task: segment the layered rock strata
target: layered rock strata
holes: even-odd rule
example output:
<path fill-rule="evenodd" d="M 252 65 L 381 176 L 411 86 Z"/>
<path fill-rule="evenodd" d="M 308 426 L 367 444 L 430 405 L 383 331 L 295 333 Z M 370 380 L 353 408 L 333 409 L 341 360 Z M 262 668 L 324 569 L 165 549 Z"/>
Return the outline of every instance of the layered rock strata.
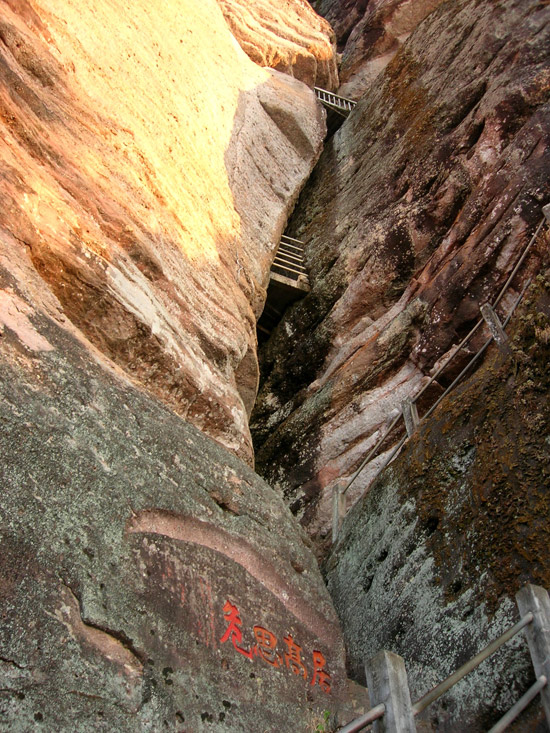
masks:
<path fill-rule="evenodd" d="M 324 132 L 323 116 L 311 90 L 288 76 L 254 65 L 235 43 L 216 0 L 198 4 L 185 0 L 153 7 L 146 2 L 133 3 L 131 14 L 124 4 L 101 1 L 92 5 L 71 0 L 26 0 L 20 3 L 4 3 L 0 28 L 2 205 L 1 238 L 25 251 L 57 300 L 51 314 L 68 319 L 111 362 L 186 419 L 248 461 L 253 461 L 247 421 L 257 388 L 255 323 L 264 301 L 270 263 L 291 207 L 319 152 Z"/>
<path fill-rule="evenodd" d="M 338 87 L 338 72 L 336 60 L 336 39 L 330 24 L 314 12 L 307 0 L 291 0 L 284 3 L 275 4 L 268 0 L 256 0 L 252 4 L 246 0 L 217 0 L 234 35 L 243 49 L 252 60 L 261 66 L 271 67 L 297 78 L 310 86 L 314 85 L 333 90 Z"/>
<path fill-rule="evenodd" d="M 550 380 L 547 366 L 550 358 L 550 271 L 545 272 L 528 292 L 527 301 L 511 324 L 512 355 L 505 357 L 494 344 L 482 369 L 440 405 L 429 422 L 410 440 L 405 450 L 373 486 L 368 495 L 351 510 L 327 562 L 328 584 L 342 621 L 353 675 L 363 679 L 363 662 L 384 647 L 404 656 L 414 701 L 519 620 L 514 595 L 527 581 L 550 589 L 549 519 L 550 515 Z M 515 703 L 533 681 L 534 672 L 523 633 L 426 711 L 435 731 L 486 731 Z M 534 702 L 512 729 L 520 732 L 546 730 L 540 703 Z"/>
<path fill-rule="evenodd" d="M 434 370 L 478 320 L 480 304 L 493 300 L 513 269 L 542 216 L 541 207 L 550 197 L 550 118 L 548 102 L 548 49 L 550 26 L 548 9 L 533 1 L 508 0 L 497 5 L 465 0 L 440 6 L 421 23 L 326 148 L 293 217 L 291 232 L 305 241 L 312 292 L 292 309 L 261 353 L 263 381 L 253 419 L 259 470 L 273 483 L 279 485 L 309 533 L 321 539 L 329 532 L 332 489 L 349 481 L 360 462 L 398 412 L 402 399 L 419 391 Z M 547 242 L 541 238 L 500 305 L 504 314 L 523 283 L 548 254 Z M 422 414 L 485 339 L 481 333 L 457 362 L 455 371 L 448 372 L 425 393 Z M 390 444 L 359 476 L 348 496 L 351 504 L 363 493 L 392 448 Z"/>
<path fill-rule="evenodd" d="M 375 83 L 377 77 L 389 63 L 417 25 L 444 0 L 343 0 L 319 0 L 312 4 L 333 26 L 337 36 L 338 47 L 341 52 L 340 79 L 341 83 L 340 94 L 358 99 Z"/>
<path fill-rule="evenodd" d="M 343 646 L 336 616 L 305 537 L 280 499 L 238 456 L 252 460 L 247 418 L 257 389 L 255 320 L 263 305 L 271 261 L 291 206 L 318 155 L 324 133 L 324 116 L 311 90 L 290 76 L 256 66 L 237 45 L 215 0 L 162 3 L 59 0 L 3 2 L 0 23 L 0 447 L 0 729 L 12 731 L 185 730 L 198 731 L 314 730 L 326 710 L 334 711 L 344 686 Z"/>

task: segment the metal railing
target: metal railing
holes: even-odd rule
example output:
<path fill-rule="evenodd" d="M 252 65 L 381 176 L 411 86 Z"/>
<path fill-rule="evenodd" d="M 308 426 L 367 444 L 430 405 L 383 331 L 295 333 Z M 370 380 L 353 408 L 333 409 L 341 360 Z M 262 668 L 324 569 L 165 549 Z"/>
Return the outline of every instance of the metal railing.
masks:
<path fill-rule="evenodd" d="M 405 434 L 393 448 L 373 477 L 370 483 L 393 461 L 409 438 L 414 434 L 420 423 L 430 417 L 441 402 L 458 384 L 480 358 L 494 340 L 505 353 L 511 351 L 504 331 L 532 280 L 530 277 L 502 323 L 498 317 L 496 309 L 517 273 L 536 241 L 546 220 L 550 220 L 550 209 L 548 205 L 543 208 L 544 215 L 530 240 L 503 287 L 492 305 L 487 303 L 482 305 L 480 309 L 482 317 L 458 345 L 452 351 L 451 355 L 435 372 L 427 382 L 414 396 L 410 396 L 403 401 L 398 413 L 381 436 L 363 459 L 345 487 L 336 485 L 333 490 L 333 507 L 332 540 L 336 541 L 342 520 L 347 512 L 346 501 L 346 494 L 370 461 L 374 459 L 383 445 L 402 419 L 405 425 Z M 484 323 L 489 327 L 490 336 L 483 345 L 427 411 L 420 418 L 417 408 L 417 403 L 420 398 L 456 358 L 459 353 L 470 341 Z"/>
<path fill-rule="evenodd" d="M 337 112 L 346 118 L 356 105 L 356 102 L 350 99 L 343 97 L 318 87 L 314 87 L 315 94 L 321 103 L 328 108 Z"/>
<path fill-rule="evenodd" d="M 270 271 L 300 283 L 304 286 L 309 286 L 309 282 L 306 269 L 304 265 L 304 244 L 302 241 L 283 235 L 281 240 Z"/>
<path fill-rule="evenodd" d="M 550 724 L 550 690 L 547 682 L 550 677 L 550 597 L 544 588 L 528 584 L 517 593 L 516 598 L 521 617 L 517 623 L 488 645 L 483 650 L 413 704 L 411 702 L 404 660 L 397 655 L 385 651 L 378 654 L 365 664 L 371 704 L 377 703 L 370 711 L 339 729 L 339 733 L 352 733 L 363 730 L 379 718 L 386 716 L 384 731 L 388 733 L 414 733 L 416 729 L 414 718 L 490 657 L 501 647 L 525 629 L 531 658 L 537 680 L 527 691 L 487 733 L 502 733 L 520 714 L 539 693 L 547 720 Z"/>

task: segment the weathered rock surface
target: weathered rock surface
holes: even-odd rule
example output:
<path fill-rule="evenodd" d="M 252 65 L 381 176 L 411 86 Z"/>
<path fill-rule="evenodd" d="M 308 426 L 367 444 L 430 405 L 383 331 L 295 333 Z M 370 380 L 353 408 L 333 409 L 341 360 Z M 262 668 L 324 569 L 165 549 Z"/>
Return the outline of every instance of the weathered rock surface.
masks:
<path fill-rule="evenodd" d="M 338 88 L 338 71 L 336 61 L 335 36 L 330 24 L 316 14 L 307 0 L 287 0 L 281 3 L 274 3 L 269 0 L 256 0 L 252 3 L 247 0 L 217 0 L 232 31 L 242 48 L 255 63 L 273 68 L 297 78 L 310 86 L 318 86 L 332 90 Z"/>
<path fill-rule="evenodd" d="M 417 25 L 444 0 L 343 0 L 319 0 L 313 4 L 319 13 L 329 20 L 335 30 L 342 59 L 340 68 L 341 94 L 356 99 L 360 98 L 372 85 L 378 75 L 389 63 Z"/>
<path fill-rule="evenodd" d="M 0 729 L 8 731 L 199 731 L 313 730 L 324 709 L 335 710 L 344 688 L 343 646 L 335 612 L 303 535 L 277 494 L 233 454 L 252 460 L 247 418 L 257 387 L 255 319 L 263 304 L 271 259 L 289 211 L 320 150 L 325 119 L 311 91 L 299 81 L 252 63 L 234 40 L 215 0 L 163 3 L 57 0 L 3 2 L 0 20 L 0 470 Z"/>
<path fill-rule="evenodd" d="M 486 362 L 476 375 L 445 399 L 431 418 L 408 443 L 406 449 L 375 483 L 368 495 L 351 510 L 327 562 L 329 588 L 343 624 L 353 675 L 361 680 L 363 660 L 386 648 L 404 656 L 414 699 L 420 697 L 518 620 L 515 594 L 527 581 L 550 589 L 550 401 L 548 397 L 550 386 L 550 270 L 528 293 L 528 303 L 511 322 L 513 355 L 506 358 L 492 345 Z M 436 731 L 487 731 L 527 688 L 534 676 L 525 640 L 520 636 L 493 656 L 428 711 Z M 540 720 L 541 706 L 535 702 L 514 729 L 522 732 L 547 730 Z"/>
<path fill-rule="evenodd" d="M 131 13 L 124 4 L 101 1 L 87 4 L 74 0 L 25 0 L 3 4 L 0 26 L 1 227 L 4 236 L 28 250 L 34 264 L 71 321 L 102 354 L 183 417 L 248 461 L 253 460 L 247 420 L 257 389 L 255 321 L 264 299 L 270 263 L 287 215 L 318 154 L 324 132 L 322 115 L 311 91 L 290 77 L 254 65 L 235 43 L 216 0 L 181 0 L 167 4 L 133 3 Z"/>
<path fill-rule="evenodd" d="M 306 256 L 310 269 L 311 293 L 290 311 L 262 351 L 263 384 L 253 418 L 259 471 L 273 484 L 278 484 L 312 536 L 328 535 L 332 489 L 340 480 L 346 483 L 408 394 L 417 393 L 437 364 L 478 320 L 480 304 L 494 300 L 542 217 L 541 207 L 550 197 L 550 109 L 548 97 L 550 25 L 548 8 L 530 0 L 509 0 L 496 4 L 462 0 L 442 5 L 421 23 L 380 77 L 380 84 L 364 97 L 325 150 L 293 217 L 292 231 L 306 242 Z M 525 263 L 501 305 L 505 312 L 520 287 L 549 251 L 543 238 Z M 391 446 L 361 474 L 350 493 L 352 502 L 366 489 Z M 450 379 L 449 374 L 425 395 L 429 405 Z M 470 347 L 475 350 L 483 340 L 482 336 Z"/>
<path fill-rule="evenodd" d="M 277 494 L 242 462 L 122 376 L 106 371 L 99 351 L 95 361 L 85 342 L 34 307 L 30 300 L 34 289 L 43 287 L 26 251 L 14 245 L 9 252 L 18 270 L 28 269 L 23 289 L 1 261 L 0 271 L 0 414 L 1 493 L 0 524 L 0 729 L 7 731 L 138 731 L 314 730 L 323 710 L 334 710 L 345 685 L 342 643 L 338 623 L 312 553 L 305 547 L 300 530 Z"/>

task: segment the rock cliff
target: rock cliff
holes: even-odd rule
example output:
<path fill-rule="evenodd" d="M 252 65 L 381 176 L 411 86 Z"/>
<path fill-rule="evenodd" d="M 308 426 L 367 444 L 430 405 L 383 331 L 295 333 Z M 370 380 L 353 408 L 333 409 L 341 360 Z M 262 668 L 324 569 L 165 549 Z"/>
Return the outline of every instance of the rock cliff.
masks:
<path fill-rule="evenodd" d="M 182 416 L 246 460 L 253 460 L 247 421 L 257 388 L 255 320 L 262 308 L 270 263 L 287 215 L 320 150 L 325 124 L 312 92 L 288 76 L 255 66 L 234 42 L 216 0 L 198 4 L 184 0 L 154 8 L 138 2 L 130 12 L 121 4 L 40 1 L 3 4 L 0 33 L 2 97 L 2 239 L 18 243 L 22 258 L 29 256 L 56 299 L 58 318 L 67 318 L 109 360 Z"/>
<path fill-rule="evenodd" d="M 290 209 L 320 151 L 325 118 L 311 90 L 291 76 L 255 65 L 238 46 L 215 0 L 160 3 L 64 0 L 6 0 L 0 12 L 0 413 L 0 617 L 0 729 L 12 731 L 137 731 L 314 730 L 324 711 L 336 709 L 344 684 L 343 645 L 336 616 L 305 537 L 278 495 L 238 458 L 253 461 L 247 419 L 257 387 L 255 320 L 262 308 L 271 261 Z"/>
<path fill-rule="evenodd" d="M 504 357 L 494 345 L 480 371 L 441 403 L 430 420 L 415 434 L 404 451 L 350 512 L 326 564 L 329 587 L 343 624 L 353 676 L 363 680 L 363 662 L 384 647 L 404 656 L 414 700 L 419 698 L 519 619 L 514 594 L 527 581 L 550 588 L 549 518 L 550 514 L 550 413 L 548 364 L 550 357 L 550 270 L 527 292 L 527 300 L 511 323 L 512 355 Z M 498 652 L 425 713 L 437 732 L 487 731 L 533 683 L 533 667 L 522 635 Z M 512 730 L 520 732 L 546 730 L 539 705 L 533 704 Z"/>
<path fill-rule="evenodd" d="M 477 320 L 480 305 L 495 298 L 542 217 L 541 207 L 550 197 L 548 74 L 549 13 L 537 2 L 508 0 L 497 5 L 468 0 L 438 6 L 414 31 L 336 135 L 328 143 L 293 216 L 291 232 L 305 240 L 312 292 L 289 312 L 261 353 L 263 381 L 252 422 L 259 470 L 273 484 L 280 485 L 292 507 L 313 537 L 327 537 L 330 523 L 330 501 L 333 487 L 350 479 L 361 460 L 393 418 L 405 396 L 416 393 Z M 504 313 L 528 276 L 536 271 L 549 249 L 542 239 L 521 270 L 502 305 Z M 353 485 L 351 503 L 364 492 L 391 448 L 388 444 Z M 425 410 L 454 376 L 451 372 L 434 384 L 419 410 Z M 470 347 L 475 351 L 483 340 L 483 335 Z"/>
<path fill-rule="evenodd" d="M 313 5 L 333 22 L 337 33 L 302 0 L 219 0 L 122 3 L 117 0 L 3 0 L 0 15 L 0 411 L 0 617 L 0 729 L 12 731 L 132 731 L 319 730 L 340 714 L 348 686 L 340 624 L 311 549 L 324 556 L 326 577 L 346 634 L 349 670 L 362 683 L 362 659 L 384 646 L 405 656 L 416 697 L 514 618 L 512 594 L 526 579 L 548 586 L 548 350 L 550 327 L 548 232 L 543 229 L 501 303 L 502 316 L 531 277 L 542 271 L 513 322 L 511 354 L 491 349 L 481 369 L 440 405 L 431 422 L 422 425 L 390 468 L 372 482 L 404 429 L 396 430 L 354 484 L 347 501 L 354 505 L 329 553 L 332 489 L 346 484 L 407 396 L 421 389 L 509 278 L 550 199 L 549 12 L 538 0 L 419 0 L 319 0 Z M 256 396 L 259 372 L 255 330 L 280 234 L 316 161 L 320 160 L 290 221 L 290 233 L 304 239 L 312 292 L 288 312 L 261 353 L 262 386 L 252 419 L 259 469 L 276 490 L 254 472 L 249 416 Z M 425 730 L 483 730 L 522 692 L 530 674 L 528 659 L 514 645 L 479 684 L 486 702 L 480 709 L 464 687 L 424 719 Z M 334 36 L 342 53 L 342 93 L 362 97 L 347 122 L 324 146 L 325 116 L 309 86 L 338 87 Z M 420 413 L 439 395 L 485 338 L 482 330 L 422 398 Z M 537 711 L 521 725 L 538 726 Z"/>
<path fill-rule="evenodd" d="M 341 54 L 340 79 L 341 83 L 340 94 L 357 99 L 371 87 L 380 73 L 389 63 L 417 25 L 444 0 L 343 0 L 318 0 L 312 4 L 318 12 L 330 21 L 336 33 Z"/>
<path fill-rule="evenodd" d="M 338 73 L 335 50 L 335 35 L 329 23 L 313 11 L 310 4 L 305 0 L 274 4 L 268 0 L 256 0 L 252 3 L 242 0 L 218 0 L 229 26 L 243 49 L 251 59 L 261 66 L 268 66 L 296 77 L 310 86 L 317 86 L 332 90 L 338 87 Z"/>
<path fill-rule="evenodd" d="M 1 302 L 4 328 L 0 358 L 2 489 L 0 552 L 0 729 L 6 731 L 151 731 L 168 730 L 209 731 L 275 729 L 313 730 L 323 710 L 335 708 L 344 688 L 343 647 L 338 623 L 315 562 L 282 499 L 241 461 L 161 404 L 115 374 L 108 373 L 83 344 L 50 317 L 35 311 L 3 265 L 0 282 L 11 298 Z"/>

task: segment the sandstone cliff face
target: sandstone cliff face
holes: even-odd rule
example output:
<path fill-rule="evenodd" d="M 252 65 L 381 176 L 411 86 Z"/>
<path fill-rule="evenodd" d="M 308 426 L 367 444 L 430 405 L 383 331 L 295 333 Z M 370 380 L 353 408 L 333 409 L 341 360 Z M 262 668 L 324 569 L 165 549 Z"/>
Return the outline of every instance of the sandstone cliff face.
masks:
<path fill-rule="evenodd" d="M 332 90 L 338 88 L 338 75 L 335 50 L 335 36 L 330 24 L 314 12 L 310 4 L 305 0 L 288 0 L 283 3 L 274 3 L 269 0 L 256 0 L 252 4 L 246 0 L 217 0 L 233 33 L 248 56 L 260 66 L 268 66 L 295 77 L 311 86 L 318 86 Z"/>
<path fill-rule="evenodd" d="M 319 0 L 312 4 L 319 13 L 328 19 L 333 26 L 338 40 L 338 46 L 342 53 L 340 94 L 356 99 L 360 97 L 375 83 L 376 78 L 392 59 L 411 33 L 422 20 L 444 0 L 343 0 Z"/>
<path fill-rule="evenodd" d="M 325 126 L 312 92 L 289 77 L 254 65 L 235 43 L 215 0 L 199 4 L 185 0 L 153 7 L 147 3 L 134 3 L 131 11 L 121 2 L 28 1 L 3 4 L 0 30 L 2 133 L 2 243 L 18 244 L 21 258 L 29 256 L 57 301 L 44 294 L 40 306 L 61 319 L 66 318 L 110 361 L 181 415 L 246 460 L 252 461 L 247 419 L 257 388 L 255 321 L 263 303 L 271 259 L 289 211 L 318 154 Z"/>
<path fill-rule="evenodd" d="M 342 621 L 354 677 L 363 678 L 363 661 L 385 647 L 405 657 L 414 700 L 421 696 L 519 619 L 514 594 L 527 581 L 550 588 L 549 526 L 550 508 L 550 413 L 548 364 L 550 357 L 550 283 L 548 270 L 528 292 L 527 301 L 511 324 L 513 354 L 505 359 L 494 345 L 482 369 L 441 404 L 430 420 L 409 442 L 406 449 L 373 486 L 368 495 L 351 510 L 327 562 L 328 583 Z M 524 640 L 520 637 L 496 654 L 428 711 L 436 731 L 487 731 L 532 683 L 533 667 Z M 537 703 L 517 723 L 516 731 L 547 730 Z"/>
<path fill-rule="evenodd" d="M 297 79 L 254 65 L 236 43 L 215 0 L 160 3 L 64 0 L 7 0 L 0 12 L 0 486 L 0 729 L 12 731 L 109 731 L 314 729 L 323 709 L 335 710 L 344 679 L 342 639 L 331 603 L 304 537 L 278 496 L 236 456 L 252 461 L 247 415 L 255 396 L 257 379 L 255 320 L 262 308 L 271 260 L 290 208 L 320 149 L 325 119 L 311 91 Z"/>
<path fill-rule="evenodd" d="M 541 207 L 550 197 L 548 74 L 549 17 L 547 9 L 534 2 L 511 0 L 496 4 L 465 0 L 440 6 L 421 23 L 327 147 L 293 216 L 292 232 L 305 240 L 313 291 L 290 311 L 261 354 L 263 382 L 253 420 L 259 470 L 273 483 L 280 486 L 312 536 L 328 535 L 332 489 L 341 479 L 345 484 L 407 395 L 417 393 L 436 364 L 457 344 L 479 317 L 479 305 L 496 296 L 542 216 Z M 549 250 L 542 238 L 535 253 L 524 265 L 503 305 L 505 310 L 526 277 L 535 271 Z M 391 446 L 363 472 L 353 487 L 351 502 L 365 491 Z M 448 382 L 449 375 L 427 395 L 428 405 Z"/>

